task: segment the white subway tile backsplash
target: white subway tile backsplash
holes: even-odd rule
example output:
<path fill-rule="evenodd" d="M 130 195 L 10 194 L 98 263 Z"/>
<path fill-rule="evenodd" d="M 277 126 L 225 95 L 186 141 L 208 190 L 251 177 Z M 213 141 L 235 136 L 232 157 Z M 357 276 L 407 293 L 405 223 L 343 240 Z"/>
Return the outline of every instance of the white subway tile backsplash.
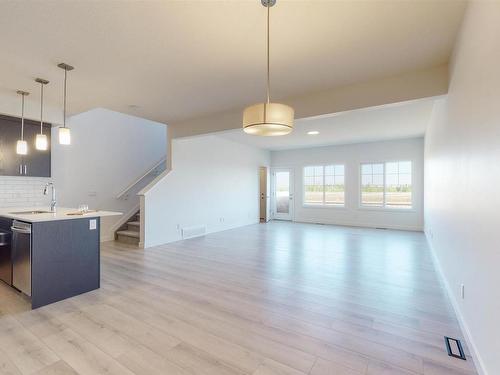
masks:
<path fill-rule="evenodd" d="M 52 180 L 49 178 L 27 177 L 20 177 L 0 176 L 0 207 L 16 207 L 47 206 L 50 202 L 50 194 L 46 196 L 43 193 L 44 185 Z"/>

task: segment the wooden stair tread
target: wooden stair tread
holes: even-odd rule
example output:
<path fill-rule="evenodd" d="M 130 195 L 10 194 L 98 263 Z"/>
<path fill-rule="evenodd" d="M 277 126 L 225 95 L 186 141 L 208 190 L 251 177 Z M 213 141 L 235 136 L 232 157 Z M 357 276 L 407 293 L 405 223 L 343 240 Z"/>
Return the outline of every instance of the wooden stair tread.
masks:
<path fill-rule="evenodd" d="M 137 231 L 124 230 L 122 231 L 117 231 L 116 234 L 119 235 L 131 237 L 138 238 L 140 237 L 140 233 Z"/>
<path fill-rule="evenodd" d="M 140 238 L 140 211 L 139 211 L 129 217 L 127 222 L 122 225 L 115 233 L 115 238 L 118 242 L 135 245 L 139 244 Z"/>

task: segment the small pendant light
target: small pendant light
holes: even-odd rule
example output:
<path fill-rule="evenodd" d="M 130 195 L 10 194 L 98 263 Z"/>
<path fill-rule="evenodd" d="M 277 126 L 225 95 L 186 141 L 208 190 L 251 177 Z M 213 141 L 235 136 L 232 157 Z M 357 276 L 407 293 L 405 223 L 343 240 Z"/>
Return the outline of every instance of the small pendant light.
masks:
<path fill-rule="evenodd" d="M 243 113 L 243 129 L 245 133 L 261 136 L 278 136 L 285 135 L 293 131 L 294 121 L 294 108 L 284 104 L 271 102 L 270 97 L 270 12 L 270 8 L 275 5 L 276 0 L 261 0 L 262 5 L 267 8 L 267 45 L 267 98 L 266 102 L 253 105 L 246 108 Z"/>
<path fill-rule="evenodd" d="M 41 78 L 38 78 L 34 80 L 39 83 L 40 83 L 41 90 L 40 109 L 40 134 L 37 134 L 36 137 L 35 146 L 37 150 L 47 150 L 48 146 L 48 141 L 47 137 L 43 132 L 43 105 L 44 89 L 44 85 L 48 84 L 50 82 L 46 80 Z"/>
<path fill-rule="evenodd" d="M 24 91 L 19 90 L 18 89 L 17 94 L 21 95 L 22 100 L 21 119 L 21 136 L 20 140 L 17 141 L 16 148 L 16 153 L 20 155 L 27 155 L 28 150 L 27 143 L 24 139 L 24 112 L 25 96 L 29 95 L 29 93 Z"/>
<path fill-rule="evenodd" d="M 65 63 L 61 63 L 57 66 L 64 70 L 64 101 L 63 108 L 64 106 L 63 119 L 63 127 L 59 127 L 59 144 L 64 145 L 71 145 L 71 138 L 70 129 L 66 127 L 66 105 L 67 93 L 66 95 L 67 89 L 67 72 L 75 68 Z"/>

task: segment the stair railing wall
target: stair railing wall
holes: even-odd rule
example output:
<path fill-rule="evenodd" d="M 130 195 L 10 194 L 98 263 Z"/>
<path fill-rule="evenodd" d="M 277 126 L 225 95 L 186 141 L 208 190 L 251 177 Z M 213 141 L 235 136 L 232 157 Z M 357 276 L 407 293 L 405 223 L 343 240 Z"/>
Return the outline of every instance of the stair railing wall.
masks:
<path fill-rule="evenodd" d="M 115 197 L 118 199 L 128 199 L 129 194 L 135 187 L 143 182 L 146 178 L 151 177 L 155 177 L 161 174 L 166 168 L 166 158 L 164 157 L 156 163 L 143 174 L 137 178 L 132 182 Z"/>

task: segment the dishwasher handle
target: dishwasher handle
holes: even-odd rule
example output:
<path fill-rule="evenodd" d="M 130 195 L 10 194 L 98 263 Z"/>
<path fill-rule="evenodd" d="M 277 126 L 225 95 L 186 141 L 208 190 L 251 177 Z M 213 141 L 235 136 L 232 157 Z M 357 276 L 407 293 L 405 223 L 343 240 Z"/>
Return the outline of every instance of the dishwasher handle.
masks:
<path fill-rule="evenodd" d="M 23 234 L 31 234 L 31 229 L 28 229 L 18 228 L 14 226 L 11 226 L 11 230 L 14 232 L 20 233 Z"/>

